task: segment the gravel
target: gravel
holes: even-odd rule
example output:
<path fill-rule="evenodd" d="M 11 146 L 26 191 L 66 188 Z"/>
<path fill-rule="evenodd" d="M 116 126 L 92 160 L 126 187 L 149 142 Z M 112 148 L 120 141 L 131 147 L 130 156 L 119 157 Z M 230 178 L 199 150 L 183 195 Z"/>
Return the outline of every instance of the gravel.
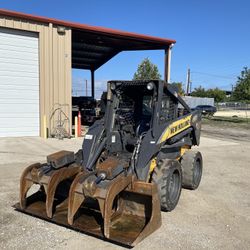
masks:
<path fill-rule="evenodd" d="M 204 162 L 203 178 L 200 186 L 196 191 L 182 190 L 180 201 L 175 210 L 170 213 L 162 213 L 162 227 L 137 245 L 134 249 L 250 249 L 250 183 L 249 179 L 250 173 L 250 142 L 230 138 L 226 135 L 219 137 L 215 134 L 208 133 L 201 140 L 200 150 L 203 154 Z M 14 210 L 12 205 L 18 201 L 19 189 L 19 178 L 25 166 L 33 162 L 45 160 L 46 155 L 62 149 L 77 150 L 82 144 L 81 139 L 75 139 L 59 141 L 55 139 L 44 140 L 40 138 L 0 138 L 0 156 L 1 160 L 0 169 L 0 249 L 85 249 L 123 249 L 122 247 L 56 225 L 21 213 Z"/>

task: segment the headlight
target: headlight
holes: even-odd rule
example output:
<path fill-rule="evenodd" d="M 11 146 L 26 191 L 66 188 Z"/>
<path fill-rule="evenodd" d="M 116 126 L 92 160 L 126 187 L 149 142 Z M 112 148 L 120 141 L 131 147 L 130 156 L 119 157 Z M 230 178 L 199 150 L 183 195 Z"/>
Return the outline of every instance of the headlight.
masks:
<path fill-rule="evenodd" d="M 115 90 L 116 88 L 116 84 L 115 83 L 111 83 L 111 84 L 110 86 L 111 90 Z"/>
<path fill-rule="evenodd" d="M 147 85 L 147 89 L 150 90 L 152 90 L 154 87 L 154 83 L 153 82 L 149 82 Z"/>

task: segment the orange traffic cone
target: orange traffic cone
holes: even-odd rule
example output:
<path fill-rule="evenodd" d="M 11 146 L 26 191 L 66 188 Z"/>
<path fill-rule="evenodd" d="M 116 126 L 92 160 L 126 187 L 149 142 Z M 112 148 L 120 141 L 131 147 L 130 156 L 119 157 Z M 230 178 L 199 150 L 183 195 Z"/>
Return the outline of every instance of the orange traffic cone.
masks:
<path fill-rule="evenodd" d="M 78 136 L 81 137 L 81 113 L 79 110 L 78 115 Z"/>

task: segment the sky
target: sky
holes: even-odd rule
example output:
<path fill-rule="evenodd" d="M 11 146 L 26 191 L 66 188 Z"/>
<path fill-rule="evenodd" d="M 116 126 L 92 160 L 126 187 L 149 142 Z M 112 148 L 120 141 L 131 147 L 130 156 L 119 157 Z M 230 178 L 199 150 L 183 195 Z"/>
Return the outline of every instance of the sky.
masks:
<path fill-rule="evenodd" d="M 186 83 L 187 68 L 191 69 L 192 88 L 200 86 L 207 88 L 213 88 L 218 87 L 225 90 L 231 90 L 244 66 L 250 67 L 250 0 L 171 0 L 129 0 L 123 1 L 107 0 L 103 1 L 99 0 L 84 1 L 80 0 L 45 0 L 41 1 L 33 0 L 0 0 L 0 8 L 75 22 L 111 28 L 154 36 L 173 39 L 177 41 L 172 51 L 171 81 Z M 122 52 L 96 71 L 96 89 L 97 97 L 106 87 L 105 81 L 113 79 L 131 79 L 140 62 L 147 57 L 159 68 L 161 75 L 163 75 L 164 57 L 163 51 L 139 51 L 135 52 Z M 72 74 L 74 93 L 85 90 L 85 78 L 89 81 L 90 75 L 88 71 L 78 70 L 73 70 Z"/>

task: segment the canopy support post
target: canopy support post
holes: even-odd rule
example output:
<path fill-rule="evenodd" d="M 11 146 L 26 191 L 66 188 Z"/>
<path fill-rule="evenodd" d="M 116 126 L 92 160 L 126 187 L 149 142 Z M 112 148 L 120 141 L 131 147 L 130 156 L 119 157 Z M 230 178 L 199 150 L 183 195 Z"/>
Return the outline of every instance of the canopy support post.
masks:
<path fill-rule="evenodd" d="M 173 46 L 173 44 L 172 44 L 166 49 L 165 50 L 165 56 L 164 61 L 165 61 L 164 65 L 165 63 L 164 67 L 165 65 L 164 70 L 164 81 L 167 81 L 165 82 L 170 83 L 170 77 L 171 61 L 171 50 Z"/>
<path fill-rule="evenodd" d="M 91 95 L 94 99 L 95 95 L 95 85 L 94 72 L 96 71 L 92 70 L 91 71 Z"/>

